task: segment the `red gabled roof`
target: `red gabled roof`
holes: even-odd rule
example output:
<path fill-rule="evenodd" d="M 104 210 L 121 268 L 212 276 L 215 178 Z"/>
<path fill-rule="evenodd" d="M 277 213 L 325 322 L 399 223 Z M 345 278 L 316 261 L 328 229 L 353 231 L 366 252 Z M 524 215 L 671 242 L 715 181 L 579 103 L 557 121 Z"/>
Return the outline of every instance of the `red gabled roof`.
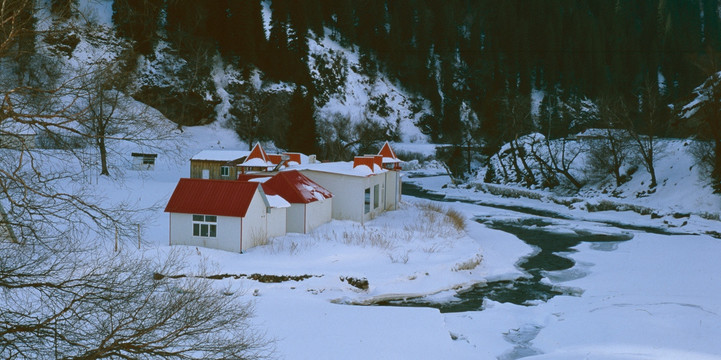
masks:
<path fill-rule="evenodd" d="M 246 161 L 256 158 L 260 159 L 265 162 L 269 162 L 268 156 L 260 144 L 261 143 L 256 143 L 256 144 L 251 151 L 251 153 L 246 157 Z"/>
<path fill-rule="evenodd" d="M 296 170 L 285 171 L 280 172 L 262 184 L 264 192 L 268 195 L 279 195 L 290 203 L 301 203 L 305 204 L 320 200 L 319 198 L 328 199 L 332 197 L 332 193 Z"/>
<path fill-rule="evenodd" d="M 382 156 L 387 158 L 398 159 L 395 153 L 388 142 L 387 140 L 379 152 L 378 155 L 382 155 Z"/>
<path fill-rule="evenodd" d="M 222 180 L 194 179 L 182 178 L 178 183 L 166 207 L 164 212 L 240 217 L 245 217 L 249 206 L 258 187 L 258 183 Z"/>

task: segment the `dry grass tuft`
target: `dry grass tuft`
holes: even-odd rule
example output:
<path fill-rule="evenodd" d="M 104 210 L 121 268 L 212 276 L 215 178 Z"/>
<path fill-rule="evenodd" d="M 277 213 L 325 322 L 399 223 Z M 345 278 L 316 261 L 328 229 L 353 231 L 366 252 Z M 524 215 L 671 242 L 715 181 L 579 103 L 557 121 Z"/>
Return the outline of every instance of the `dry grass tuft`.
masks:
<path fill-rule="evenodd" d="M 463 262 L 459 263 L 456 264 L 451 270 L 455 272 L 467 270 L 472 270 L 476 268 L 482 261 L 483 257 L 481 254 L 476 254 L 476 256 Z"/>
<path fill-rule="evenodd" d="M 454 209 L 448 208 L 445 213 L 446 217 L 453 226 L 457 231 L 461 232 L 466 230 L 466 220 L 462 213 Z"/>
<path fill-rule="evenodd" d="M 426 238 L 438 237 L 449 238 L 462 236 L 466 228 L 466 223 L 465 218 L 462 213 L 456 210 L 444 207 L 436 203 L 427 202 L 425 203 L 418 203 L 414 205 L 422 211 L 419 220 L 405 226 L 405 231 L 421 233 Z"/>

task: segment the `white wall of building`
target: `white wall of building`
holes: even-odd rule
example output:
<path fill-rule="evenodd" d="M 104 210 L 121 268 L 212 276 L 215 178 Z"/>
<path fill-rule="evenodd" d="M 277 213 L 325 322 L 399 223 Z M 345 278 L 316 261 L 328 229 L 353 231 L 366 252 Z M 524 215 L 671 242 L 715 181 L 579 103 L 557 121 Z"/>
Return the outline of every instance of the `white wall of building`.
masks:
<path fill-rule="evenodd" d="M 401 182 L 400 171 L 389 171 L 385 173 L 385 190 L 384 194 L 385 202 L 385 210 L 396 210 L 401 198 Z"/>
<path fill-rule="evenodd" d="M 332 217 L 332 202 L 333 198 L 329 199 L 321 200 L 306 204 L 307 220 L 306 228 L 306 232 L 309 232 L 321 225 L 331 221 Z"/>
<path fill-rule="evenodd" d="M 242 251 L 243 251 L 266 242 L 268 238 L 267 224 L 268 216 L 265 203 L 260 192 L 256 192 L 253 197 L 242 223 Z"/>
<path fill-rule="evenodd" d="M 342 220 L 351 220 L 361 222 L 372 218 L 385 210 L 385 206 L 383 193 L 385 190 L 385 173 L 382 173 L 365 177 L 323 172 L 311 170 L 302 170 L 301 172 L 312 180 L 327 189 L 333 194 L 332 203 L 332 218 Z M 374 190 L 375 185 L 379 185 L 379 203 L 377 207 L 372 204 L 369 212 L 365 214 L 365 189 L 369 188 L 371 192 L 370 197 L 372 202 L 374 199 Z"/>
<path fill-rule="evenodd" d="M 306 213 L 305 204 L 293 203 L 287 210 L 287 232 L 300 233 L 304 233 L 305 229 Z"/>
<path fill-rule="evenodd" d="M 276 237 L 285 235 L 287 231 L 287 208 L 271 208 L 271 212 L 267 216 L 267 230 L 268 238 Z"/>
<path fill-rule="evenodd" d="M 319 226 L 332 220 L 332 198 L 312 202 L 308 204 L 291 204 L 291 208 L 288 208 L 287 227 L 287 231 L 297 233 L 308 233 Z"/>
<path fill-rule="evenodd" d="M 235 217 L 217 216 L 217 237 L 199 237 L 193 236 L 193 227 L 192 214 L 170 213 L 170 245 L 184 245 L 204 247 L 236 252 L 240 252 L 240 238 L 241 218 Z"/>

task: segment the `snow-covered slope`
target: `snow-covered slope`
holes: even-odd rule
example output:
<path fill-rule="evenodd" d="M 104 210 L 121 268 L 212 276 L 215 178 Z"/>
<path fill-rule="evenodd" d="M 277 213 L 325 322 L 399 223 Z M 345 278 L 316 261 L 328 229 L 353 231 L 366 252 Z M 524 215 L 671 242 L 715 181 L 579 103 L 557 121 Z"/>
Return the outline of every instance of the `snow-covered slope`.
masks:
<path fill-rule="evenodd" d="M 342 47 L 327 35 L 320 41 L 310 39 L 311 58 L 309 64 L 314 81 L 322 81 L 327 72 L 335 71 L 336 76 L 344 73 L 345 80 L 335 89 L 330 89 L 325 95 L 328 99 L 323 106 L 318 109 L 318 115 L 322 118 L 331 118 L 335 115 L 348 117 L 353 124 L 363 122 L 372 122 L 390 130 L 392 135 L 398 135 L 401 142 L 412 143 L 428 143 L 427 135 L 422 134 L 416 124 L 422 115 L 430 112 L 428 103 L 421 99 L 413 98 L 382 74 L 372 77 L 361 74 L 361 66 L 358 53 Z M 341 69 L 333 68 L 338 65 Z"/>

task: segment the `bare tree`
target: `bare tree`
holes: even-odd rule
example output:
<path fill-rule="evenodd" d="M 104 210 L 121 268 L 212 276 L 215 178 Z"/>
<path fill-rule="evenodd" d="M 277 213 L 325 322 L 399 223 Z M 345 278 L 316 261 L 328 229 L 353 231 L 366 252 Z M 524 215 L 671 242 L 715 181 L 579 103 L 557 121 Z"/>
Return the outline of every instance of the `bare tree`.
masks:
<path fill-rule="evenodd" d="M 648 188 L 655 188 L 657 185 L 657 179 L 655 169 L 655 161 L 660 150 L 658 146 L 657 137 L 665 132 L 665 124 L 663 111 L 666 107 L 662 103 L 662 98 L 658 88 L 658 84 L 648 80 L 643 90 L 642 99 L 644 112 L 639 117 L 639 121 L 633 121 L 632 117 L 627 117 L 625 122 L 628 135 L 635 145 L 636 150 L 651 178 L 651 182 Z"/>
<path fill-rule="evenodd" d="M 627 123 L 628 111 L 624 102 L 620 99 L 611 99 L 608 98 L 600 100 L 600 123 L 605 127 L 600 129 L 593 139 L 589 141 L 589 163 L 591 167 L 599 171 L 613 175 L 617 186 L 621 186 L 627 180 L 624 174 L 621 173 L 621 168 L 628 162 L 631 151 L 630 137 L 628 132 L 623 125 Z"/>
<path fill-rule="evenodd" d="M 511 160 L 511 163 L 518 177 L 517 181 L 523 181 L 528 187 L 537 183 L 532 169 L 528 161 L 531 157 L 526 145 L 526 141 L 518 141 L 524 135 L 530 134 L 533 130 L 530 107 L 530 99 L 516 93 L 508 95 L 504 102 L 507 124 L 505 135 L 509 140 Z M 522 170 L 519 166 L 519 161 L 523 168 Z"/>
<path fill-rule="evenodd" d="M 540 142 L 540 144 L 535 142 L 531 144 L 531 154 L 538 163 L 541 169 L 547 186 L 552 187 L 560 183 L 557 177 L 560 174 L 577 189 L 581 188 L 584 184 L 572 173 L 572 167 L 574 162 L 578 158 L 582 151 L 581 146 L 568 146 L 573 142 L 567 137 L 568 123 L 565 127 L 564 136 L 552 141 L 552 122 L 558 122 L 559 119 L 554 119 L 553 116 L 560 116 L 560 112 L 546 112 L 547 118 L 540 121 L 548 121 L 547 133 Z M 558 106 L 557 102 L 551 106 Z"/>
<path fill-rule="evenodd" d="M 148 106 L 138 102 L 123 93 L 132 77 L 130 73 L 122 67 L 122 61 L 112 64 L 103 61 L 95 63 L 89 71 L 72 80 L 75 98 L 69 110 L 77 124 L 73 132 L 91 140 L 100 158 L 101 175 L 109 175 L 108 152 L 118 146 L 109 146 L 107 142 L 118 143 L 132 143 L 143 148 L 167 151 L 162 149 L 173 149 L 173 144 L 177 138 L 177 130 L 173 124 L 159 116 L 157 112 Z"/>
<path fill-rule="evenodd" d="M 122 204 L 109 205 L 93 187 L 78 186 L 77 173 L 85 165 L 74 151 L 36 149 L 14 131 L 17 127 L 56 132 L 67 132 L 91 141 L 101 138 L 122 140 L 151 139 L 154 129 L 130 127 L 125 130 L 90 131 L 82 126 L 99 113 L 86 98 L 83 79 L 92 78 L 92 72 L 74 75 L 52 87 L 33 87 L 10 82 L 12 75 L 3 66 L 0 76 L 3 86 L 0 90 L 0 137 L 16 138 L 0 150 L 0 326 L 0 358 L 9 359 L 151 359 L 201 359 L 216 358 L 253 359 L 268 355 L 267 342 L 250 329 L 247 322 L 252 310 L 234 289 L 218 289 L 208 280 L 193 277 L 180 279 L 162 277 L 155 274 L 174 274 L 189 270 L 181 267 L 186 262 L 177 256 L 151 261 L 132 254 L 110 251 L 113 236 L 125 242 L 134 237 L 135 224 L 142 223 L 143 211 Z M 12 61 L 16 47 L 3 45 L 13 40 L 0 39 L 0 61 Z M 0 13 L 4 36 L 14 36 L 12 14 Z M 102 96 L 115 98 L 117 91 L 101 88 Z M 102 107 L 102 119 L 108 114 L 106 107 Z M 118 113 L 123 106 L 117 106 L 113 113 Z M 7 1 L 0 0 L 0 10 Z"/>

